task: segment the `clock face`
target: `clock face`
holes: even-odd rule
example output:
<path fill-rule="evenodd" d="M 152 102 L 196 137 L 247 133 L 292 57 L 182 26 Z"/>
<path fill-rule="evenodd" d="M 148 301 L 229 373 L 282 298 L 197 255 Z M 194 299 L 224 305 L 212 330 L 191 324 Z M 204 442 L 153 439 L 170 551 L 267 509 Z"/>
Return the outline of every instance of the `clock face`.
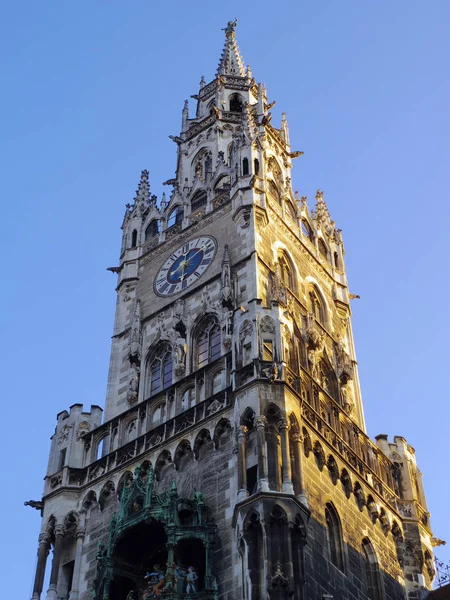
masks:
<path fill-rule="evenodd" d="M 157 295 L 162 296 L 170 296 L 183 291 L 198 280 L 211 264 L 216 254 L 217 244 L 216 240 L 210 236 L 201 236 L 192 239 L 174 251 L 158 271 L 154 283 L 154 290 Z"/>

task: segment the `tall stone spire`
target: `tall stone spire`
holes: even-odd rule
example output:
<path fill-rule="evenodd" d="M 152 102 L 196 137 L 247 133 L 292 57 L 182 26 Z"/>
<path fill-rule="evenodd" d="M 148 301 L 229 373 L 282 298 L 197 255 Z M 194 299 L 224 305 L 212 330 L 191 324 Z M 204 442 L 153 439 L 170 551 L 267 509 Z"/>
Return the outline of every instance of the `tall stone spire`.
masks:
<path fill-rule="evenodd" d="M 237 19 L 234 21 L 229 21 L 226 28 L 224 28 L 226 40 L 221 56 L 217 71 L 217 75 L 231 75 L 245 77 L 246 75 L 242 59 L 235 37 L 235 30 L 237 23 Z"/>
<path fill-rule="evenodd" d="M 142 170 L 139 184 L 134 200 L 134 209 L 139 209 L 143 213 L 149 206 L 151 202 L 150 195 L 149 174 L 148 170 Z"/>

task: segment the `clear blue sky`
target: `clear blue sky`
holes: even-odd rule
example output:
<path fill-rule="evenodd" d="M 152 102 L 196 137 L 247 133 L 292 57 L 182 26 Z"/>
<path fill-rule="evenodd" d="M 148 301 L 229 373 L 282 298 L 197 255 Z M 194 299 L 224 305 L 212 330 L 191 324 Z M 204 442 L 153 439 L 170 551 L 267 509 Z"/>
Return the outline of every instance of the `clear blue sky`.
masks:
<path fill-rule="evenodd" d="M 448 0 L 320 1 L 229 3 L 96 0 L 72 2 L 24 0 L 3 5 L 0 41 L 1 109 L 0 154 L 3 247 L 1 311 L 3 386 L 3 457 L 2 530 L 2 597 L 30 598 L 40 520 L 37 512 L 23 506 L 24 500 L 41 498 L 49 444 L 57 413 L 74 403 L 103 404 L 115 304 L 115 277 L 105 269 L 117 263 L 124 204 L 132 200 L 142 168 L 149 168 L 153 193 L 160 195 L 163 181 L 174 175 L 176 147 L 167 135 L 179 133 L 183 100 L 196 93 L 201 75 L 213 79 L 223 42 L 222 26 L 238 16 L 237 38 L 245 61 L 251 65 L 256 80 L 266 82 L 270 101 L 276 99 L 273 123 L 287 111 L 293 149 L 306 152 L 295 164 L 294 187 L 313 201 L 315 189 L 323 189 L 333 218 L 343 230 L 351 292 L 362 296 L 351 304 L 368 434 L 403 435 L 416 449 L 425 484 L 435 535 L 450 541 L 448 453 L 449 421 L 448 361 L 449 231 L 449 109 L 450 4 Z M 449 560 L 449 546 L 437 554 Z"/>

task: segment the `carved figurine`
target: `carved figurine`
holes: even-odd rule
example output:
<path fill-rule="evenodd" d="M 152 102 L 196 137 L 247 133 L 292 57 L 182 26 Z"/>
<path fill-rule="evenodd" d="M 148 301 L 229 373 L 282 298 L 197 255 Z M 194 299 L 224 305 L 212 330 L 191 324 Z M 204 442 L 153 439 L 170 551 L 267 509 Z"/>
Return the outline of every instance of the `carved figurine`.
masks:
<path fill-rule="evenodd" d="M 150 593 L 149 598 L 160 597 L 162 594 L 165 584 L 164 572 L 162 570 L 159 564 L 155 564 L 153 567 L 153 572 L 145 574 L 145 579 L 149 579 L 149 583 Z"/>
<path fill-rule="evenodd" d="M 133 365 L 133 374 L 129 382 L 129 388 L 127 394 L 127 400 L 131 403 L 137 401 L 138 397 L 139 386 L 140 376 L 140 369 L 138 365 Z"/>
<path fill-rule="evenodd" d="M 198 580 L 198 576 L 194 568 L 195 567 L 189 566 L 187 575 L 186 576 L 187 585 L 186 588 L 186 593 L 189 594 L 193 593 L 196 594 L 198 590 L 197 591 L 197 586 L 196 581 Z"/>

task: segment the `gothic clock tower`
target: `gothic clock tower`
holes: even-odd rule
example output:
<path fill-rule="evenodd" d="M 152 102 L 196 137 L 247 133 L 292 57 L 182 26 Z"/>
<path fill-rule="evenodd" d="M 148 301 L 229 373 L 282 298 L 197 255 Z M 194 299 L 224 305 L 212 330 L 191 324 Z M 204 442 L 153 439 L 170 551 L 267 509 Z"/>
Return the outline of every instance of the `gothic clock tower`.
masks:
<path fill-rule="evenodd" d="M 109 269 L 117 274 L 117 302 L 105 410 L 75 404 L 57 416 L 42 501 L 33 504 L 43 511 L 32 600 L 125 600 L 201 598 L 205 600 L 322 599 L 418 600 L 434 578 L 430 522 L 414 450 L 403 437 L 378 436 L 375 443 L 366 435 L 350 318 L 351 314 L 342 237 L 331 218 L 321 190 L 316 193 L 314 210 L 291 187 L 291 165 L 302 153 L 291 149 L 286 115 L 278 128 L 271 122 L 270 103 L 264 84 L 257 84 L 249 68 L 245 68 L 235 38 L 236 21 L 225 27 L 225 42 L 216 75 L 208 84 L 202 77 L 193 115 L 186 100 L 182 113 L 182 131 L 172 137 L 177 149 L 176 176 L 166 182 L 172 193 L 158 201 L 150 192 L 148 172 L 143 170 L 134 202 L 125 211 L 119 266 Z M 48 561 L 49 586 L 42 594 Z M 46 559 L 53 546 L 52 564 Z"/>

